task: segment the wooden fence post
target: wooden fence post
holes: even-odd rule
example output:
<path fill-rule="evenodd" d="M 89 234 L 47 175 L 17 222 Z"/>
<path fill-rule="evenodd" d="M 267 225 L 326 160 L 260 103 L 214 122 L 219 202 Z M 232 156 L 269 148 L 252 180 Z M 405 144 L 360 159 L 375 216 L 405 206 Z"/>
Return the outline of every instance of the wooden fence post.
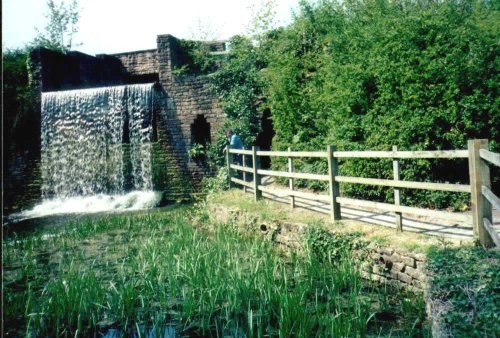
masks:
<path fill-rule="evenodd" d="M 242 154 L 242 166 L 245 167 L 246 167 L 246 155 L 244 154 Z M 243 176 L 243 181 L 247 182 L 247 175 L 246 171 L 243 171 L 242 178 Z M 247 187 L 245 184 L 243 187 L 243 191 L 245 192 L 247 191 Z"/>
<path fill-rule="evenodd" d="M 232 184 L 231 180 L 232 174 L 232 170 L 230 166 L 232 163 L 232 155 L 229 150 L 230 150 L 230 148 L 228 144 L 225 149 L 226 155 L 226 160 L 228 176 L 228 186 L 230 189 Z"/>
<path fill-rule="evenodd" d="M 293 161 L 292 157 L 288 157 L 288 169 L 289 173 L 293 173 L 294 169 L 293 168 Z M 294 180 L 291 176 L 291 178 L 289 178 L 289 188 L 292 192 L 294 189 Z M 295 198 L 292 194 L 292 196 L 290 196 L 290 204 L 292 209 L 295 208 Z M 289 146 L 288 151 L 289 152 L 291 152 L 291 148 Z"/>
<path fill-rule="evenodd" d="M 327 147 L 328 161 L 329 188 L 330 198 L 330 205 L 331 217 L 333 221 L 337 221 L 341 219 L 341 213 L 340 204 L 336 200 L 340 195 L 339 183 L 335 181 L 335 177 L 338 176 L 338 160 L 334 156 L 334 151 L 336 150 L 335 146 L 330 145 Z"/>
<path fill-rule="evenodd" d="M 484 139 L 480 139 L 476 140 L 468 140 L 469 162 L 469 171 L 471 191 L 471 203 L 473 227 L 474 234 L 479 240 L 484 247 L 492 247 L 494 244 L 488 232 L 484 226 L 484 220 L 485 218 L 492 222 L 492 208 L 491 204 L 482 194 L 482 185 L 490 188 L 491 184 L 490 179 L 490 174 L 488 165 L 481 159 L 479 153 L 480 149 L 488 149 L 488 140 Z"/>
<path fill-rule="evenodd" d="M 257 188 L 259 187 L 261 182 L 260 177 L 258 173 L 258 170 L 260 170 L 260 159 L 258 155 L 257 157 L 257 153 L 260 149 L 260 148 L 256 146 L 252 146 L 252 151 L 253 173 L 254 193 L 255 199 L 256 201 L 260 199 L 262 195 L 262 192 Z"/>
<path fill-rule="evenodd" d="M 399 181 L 400 179 L 400 173 L 399 162 L 397 159 L 393 159 L 393 177 L 395 181 Z M 397 231 L 401 231 L 403 230 L 402 225 L 402 213 L 400 212 L 395 212 L 395 221 L 396 229 Z M 398 188 L 394 188 L 394 203 L 397 207 L 401 205 L 400 193 L 400 189 Z M 398 148 L 397 146 L 393 146 L 392 149 L 395 152 L 397 152 Z"/>

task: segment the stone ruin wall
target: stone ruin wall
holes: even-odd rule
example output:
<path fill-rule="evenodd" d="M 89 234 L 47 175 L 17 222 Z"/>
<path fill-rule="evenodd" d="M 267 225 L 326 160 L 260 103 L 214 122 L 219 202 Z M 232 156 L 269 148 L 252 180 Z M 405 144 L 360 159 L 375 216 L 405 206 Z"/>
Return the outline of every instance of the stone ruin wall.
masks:
<path fill-rule="evenodd" d="M 212 94 L 207 77 L 203 75 L 188 75 L 178 76 L 174 75 L 174 69 L 182 64 L 183 52 L 177 39 L 171 35 L 158 35 L 157 40 L 157 49 L 138 51 L 111 55 L 119 60 L 127 73 L 132 78 L 156 74 L 160 89 L 157 99 L 156 126 L 156 132 L 159 150 L 157 160 L 156 181 L 158 190 L 165 190 L 173 195 L 183 193 L 179 190 L 192 189 L 186 186 L 186 181 L 192 182 L 193 188 L 197 188 L 203 176 L 211 174 L 205 163 L 191 159 L 188 155 L 188 151 L 193 142 L 191 132 L 191 127 L 197 117 L 202 114 L 210 126 L 210 138 L 213 142 L 225 116 L 216 97 Z M 211 50 L 220 52 L 225 50 L 225 43 L 219 41 L 208 44 Z M 167 166 L 166 171 L 171 173 L 166 175 L 160 171 L 162 166 Z"/>
<path fill-rule="evenodd" d="M 176 67 L 181 66 L 185 59 L 185 53 L 180 46 L 178 39 L 171 35 L 158 35 L 157 40 L 157 48 L 109 55 L 103 54 L 92 56 L 78 52 L 61 53 L 42 48 L 36 49 L 30 54 L 28 65 L 31 89 L 37 93 L 35 119 L 40 120 L 41 98 L 42 92 L 139 83 L 157 83 L 155 94 L 155 104 L 153 126 L 155 133 L 153 160 L 153 179 L 156 190 L 165 191 L 168 199 L 186 196 L 198 187 L 202 177 L 211 173 L 205 162 L 191 159 L 187 153 L 192 144 L 191 126 L 199 115 L 203 115 L 210 126 L 210 141 L 214 141 L 217 133 L 222 124 L 224 115 L 218 100 L 211 92 L 208 78 L 203 75 L 190 75 L 176 76 L 173 71 Z M 29 193 L 37 196 L 31 200 L 41 199 L 39 179 L 25 184 L 35 187 Z M 207 42 L 211 51 L 220 52 L 225 51 L 225 43 L 221 41 Z M 7 180 L 23 182 L 24 177 L 15 178 L 16 169 L 12 167 L 12 175 Z M 16 194 L 16 187 L 5 193 Z M 33 153 L 39 157 L 39 149 Z"/>
<path fill-rule="evenodd" d="M 150 50 L 145 50 L 115 54 L 111 55 L 118 59 L 126 71 L 128 73 L 134 75 L 157 74 L 159 70 L 158 54 L 157 49 L 148 49 Z"/>
<path fill-rule="evenodd" d="M 165 151 L 159 151 L 157 159 L 156 181 L 158 190 L 165 190 L 174 195 L 186 188 L 186 179 L 193 183 L 193 188 L 197 188 L 203 176 L 212 174 L 205 163 L 191 159 L 188 155 L 188 151 L 193 142 L 191 132 L 191 127 L 198 116 L 202 115 L 210 125 L 210 140 L 214 141 L 224 117 L 221 107 L 216 97 L 212 94 L 207 76 L 201 75 L 186 75 L 180 76 L 174 75 L 174 69 L 182 64 L 183 52 L 176 38 L 170 35 L 159 35 L 157 39 L 157 49 L 146 50 L 111 55 L 119 59 L 130 79 L 156 74 L 160 89 L 157 97 L 156 126 L 158 146 Z M 224 52 L 225 46 L 224 42 L 214 42 L 209 45 L 211 50 Z M 165 176 L 161 171 L 163 166 L 168 166 L 167 170 L 173 174 Z"/>

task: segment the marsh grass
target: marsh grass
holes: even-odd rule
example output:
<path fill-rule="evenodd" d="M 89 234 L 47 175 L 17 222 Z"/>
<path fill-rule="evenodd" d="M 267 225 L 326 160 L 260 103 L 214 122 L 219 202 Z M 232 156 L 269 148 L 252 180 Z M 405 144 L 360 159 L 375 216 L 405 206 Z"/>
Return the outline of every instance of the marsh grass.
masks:
<path fill-rule="evenodd" d="M 212 231 L 192 226 L 188 208 L 184 207 L 164 213 L 134 216 L 117 216 L 69 224 L 63 228 L 40 232 L 21 237 L 12 236 L 4 241 L 4 316 L 7 335 L 46 336 L 99 336 L 111 329 L 117 329 L 124 337 L 132 334 L 161 336 L 165 334 L 165 328 L 175 326 L 178 336 L 298 337 L 348 337 L 377 336 L 408 337 L 425 335 L 422 325 L 424 318 L 421 296 L 382 288 L 362 281 L 347 251 L 334 261 L 324 262 L 306 247 L 304 255 L 285 257 L 269 242 L 257 237 L 243 236 L 227 225 L 213 225 Z M 385 312 L 391 319 L 383 318 Z"/>

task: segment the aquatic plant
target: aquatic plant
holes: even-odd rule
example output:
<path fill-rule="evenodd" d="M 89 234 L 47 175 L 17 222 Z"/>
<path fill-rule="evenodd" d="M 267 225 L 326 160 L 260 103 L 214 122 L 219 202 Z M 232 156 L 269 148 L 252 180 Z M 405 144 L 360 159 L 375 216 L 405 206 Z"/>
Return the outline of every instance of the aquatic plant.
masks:
<path fill-rule="evenodd" d="M 367 283 L 361 279 L 347 252 L 336 257 L 335 262 L 326 261 L 306 247 L 305 255 L 285 257 L 270 242 L 257 237 L 240 235 L 229 225 L 215 224 L 211 231 L 193 226 L 186 215 L 190 210 L 184 207 L 173 210 L 142 215 L 113 216 L 74 222 L 60 229 L 42 231 L 22 236 L 12 236 L 4 242 L 4 270 L 5 323 L 10 333 L 40 336 L 100 335 L 114 328 L 123 334 L 163 334 L 166 328 L 187 336 L 248 336 L 303 337 L 318 336 L 353 337 L 382 332 L 395 336 L 421 335 L 426 332 L 422 327 L 424 316 L 421 296 L 408 293 L 398 293 Z M 389 313 L 390 321 L 379 313 Z"/>

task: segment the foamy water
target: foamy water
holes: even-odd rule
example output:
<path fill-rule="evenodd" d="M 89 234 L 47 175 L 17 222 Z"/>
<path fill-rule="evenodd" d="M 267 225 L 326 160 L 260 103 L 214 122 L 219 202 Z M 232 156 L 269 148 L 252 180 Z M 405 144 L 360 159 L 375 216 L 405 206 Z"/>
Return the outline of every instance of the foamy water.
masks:
<path fill-rule="evenodd" d="M 104 212 L 115 212 L 139 210 L 153 208 L 159 205 L 161 198 L 161 193 L 152 191 L 134 191 L 129 193 L 117 195 L 109 195 L 101 194 L 90 196 L 81 196 L 47 200 L 36 206 L 32 209 L 11 215 L 10 219 L 17 220 L 21 220 L 46 216 L 62 214 L 84 214 Z"/>
<path fill-rule="evenodd" d="M 135 191 L 152 190 L 151 143 L 153 135 L 152 120 L 154 84 L 129 85 L 42 93 L 41 149 L 42 196 L 46 198 L 58 197 L 87 196 L 102 194 L 123 194 L 127 191 Z"/>

